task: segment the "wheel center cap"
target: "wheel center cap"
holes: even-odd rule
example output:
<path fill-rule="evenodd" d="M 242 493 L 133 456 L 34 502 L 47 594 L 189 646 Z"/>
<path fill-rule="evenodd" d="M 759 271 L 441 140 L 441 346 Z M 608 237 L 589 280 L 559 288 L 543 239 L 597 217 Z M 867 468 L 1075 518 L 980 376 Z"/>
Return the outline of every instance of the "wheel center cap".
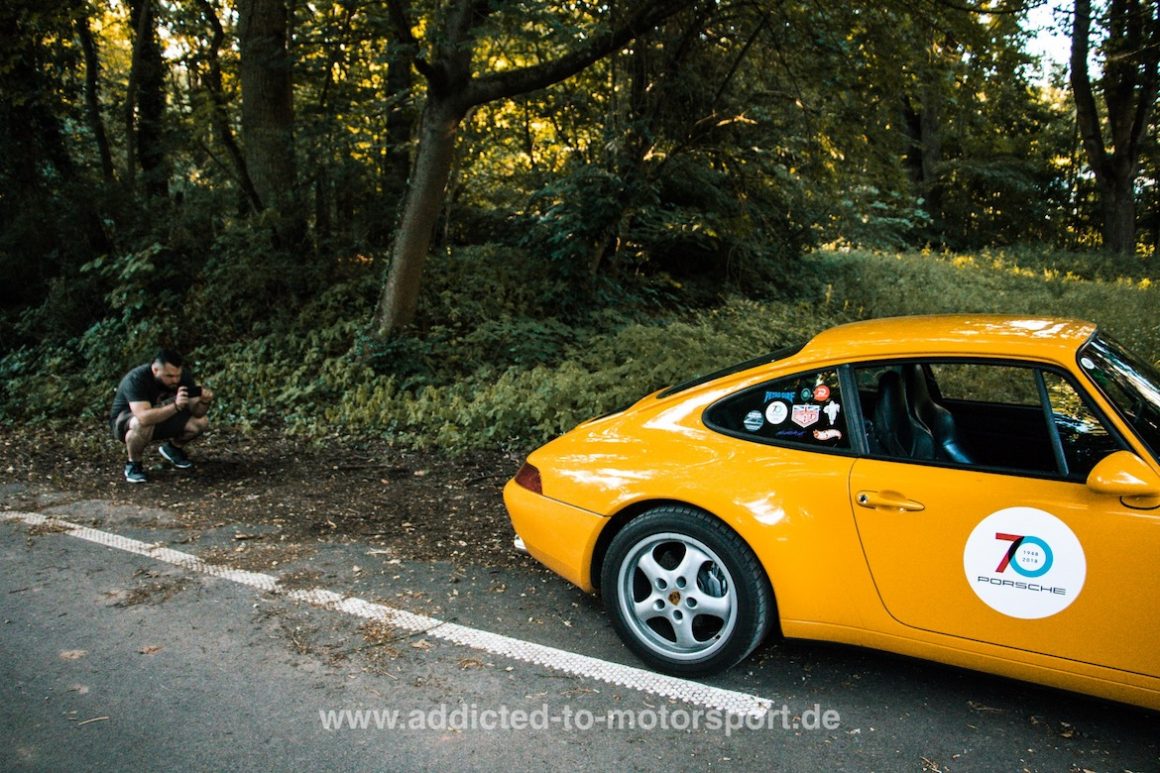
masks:
<path fill-rule="evenodd" d="M 678 606 L 681 600 L 681 594 L 675 590 L 670 593 L 668 597 L 668 601 L 674 606 Z"/>

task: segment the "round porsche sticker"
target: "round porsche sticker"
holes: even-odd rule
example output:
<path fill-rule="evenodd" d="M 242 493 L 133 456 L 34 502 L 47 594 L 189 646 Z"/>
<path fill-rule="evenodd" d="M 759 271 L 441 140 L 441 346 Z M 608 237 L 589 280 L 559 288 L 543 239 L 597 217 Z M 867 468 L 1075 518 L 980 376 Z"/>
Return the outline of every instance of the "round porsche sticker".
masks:
<path fill-rule="evenodd" d="M 1081 592 L 1086 575 L 1086 560 L 1082 546 L 1073 532 L 1062 520 L 1045 511 L 1028 507 L 1011 507 L 986 516 L 973 530 L 964 548 L 964 568 L 968 583 L 983 602 L 1002 614 L 1023 619 L 1039 619 L 1059 613 L 1070 605 Z"/>
<path fill-rule="evenodd" d="M 784 422 L 789 414 L 789 409 L 785 402 L 779 401 L 773 401 L 766 407 L 765 418 L 771 424 L 777 425 Z"/>

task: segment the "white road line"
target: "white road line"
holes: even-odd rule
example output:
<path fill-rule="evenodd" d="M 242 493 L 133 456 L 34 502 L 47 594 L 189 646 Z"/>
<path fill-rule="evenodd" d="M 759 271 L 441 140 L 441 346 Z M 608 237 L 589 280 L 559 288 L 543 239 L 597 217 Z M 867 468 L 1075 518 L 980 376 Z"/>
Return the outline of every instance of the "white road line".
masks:
<path fill-rule="evenodd" d="M 136 554 L 326 609 L 383 622 L 395 627 L 473 649 L 542 666 L 576 676 L 595 679 L 616 685 L 729 713 L 759 718 L 771 711 L 772 701 L 751 694 L 718 688 L 598 659 L 401 610 L 323 589 L 298 590 L 282 588 L 277 577 L 204 562 L 194 555 L 34 513 L 0 512 L 0 520 L 22 522 L 32 526 L 43 526 L 97 544 Z"/>

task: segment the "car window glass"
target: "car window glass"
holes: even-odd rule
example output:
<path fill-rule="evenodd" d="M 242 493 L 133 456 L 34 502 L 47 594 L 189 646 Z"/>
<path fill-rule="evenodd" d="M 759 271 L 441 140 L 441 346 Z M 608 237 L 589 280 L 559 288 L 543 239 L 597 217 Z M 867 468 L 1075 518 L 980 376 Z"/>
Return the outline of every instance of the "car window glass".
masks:
<path fill-rule="evenodd" d="M 872 455 L 904 460 L 1043 474 L 1058 473 L 1058 466 L 1034 368 L 997 363 L 931 361 L 926 363 L 904 362 L 855 367 L 866 423 L 868 447 Z"/>
<path fill-rule="evenodd" d="M 770 382 L 727 398 L 710 407 L 705 416 L 706 423 L 712 428 L 754 441 L 802 444 L 812 447 L 846 449 L 850 447 L 846 424 L 846 411 L 842 403 L 837 370 L 829 369 Z"/>
<path fill-rule="evenodd" d="M 1050 402 L 1054 424 L 1059 435 L 1070 478 L 1085 479 L 1095 465 L 1110 453 L 1120 449 L 1120 444 L 1101 422 L 1068 381 L 1057 373 L 1045 372 L 1044 379 Z"/>
<path fill-rule="evenodd" d="M 949 400 L 976 401 L 991 403 L 1031 406 L 1039 406 L 1041 402 L 1032 369 L 996 364 L 962 363 L 934 363 L 929 366 L 942 398 Z"/>

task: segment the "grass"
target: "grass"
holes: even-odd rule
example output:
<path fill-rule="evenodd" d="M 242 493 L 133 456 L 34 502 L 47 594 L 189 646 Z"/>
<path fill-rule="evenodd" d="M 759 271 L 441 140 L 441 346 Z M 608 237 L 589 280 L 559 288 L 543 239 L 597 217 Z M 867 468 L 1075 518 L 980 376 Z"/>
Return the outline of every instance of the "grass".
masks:
<path fill-rule="evenodd" d="M 836 306 L 858 318 L 933 313 L 1003 313 L 1076 318 L 1094 322 L 1129 347 L 1154 362 L 1160 359 L 1160 300 L 1154 266 L 1141 260 L 1117 272 L 1115 263 L 1089 257 L 1090 266 L 1078 255 L 1023 252 L 986 252 L 976 255 L 938 254 L 823 253 L 816 256 L 821 273 L 826 277 L 828 306 Z"/>

